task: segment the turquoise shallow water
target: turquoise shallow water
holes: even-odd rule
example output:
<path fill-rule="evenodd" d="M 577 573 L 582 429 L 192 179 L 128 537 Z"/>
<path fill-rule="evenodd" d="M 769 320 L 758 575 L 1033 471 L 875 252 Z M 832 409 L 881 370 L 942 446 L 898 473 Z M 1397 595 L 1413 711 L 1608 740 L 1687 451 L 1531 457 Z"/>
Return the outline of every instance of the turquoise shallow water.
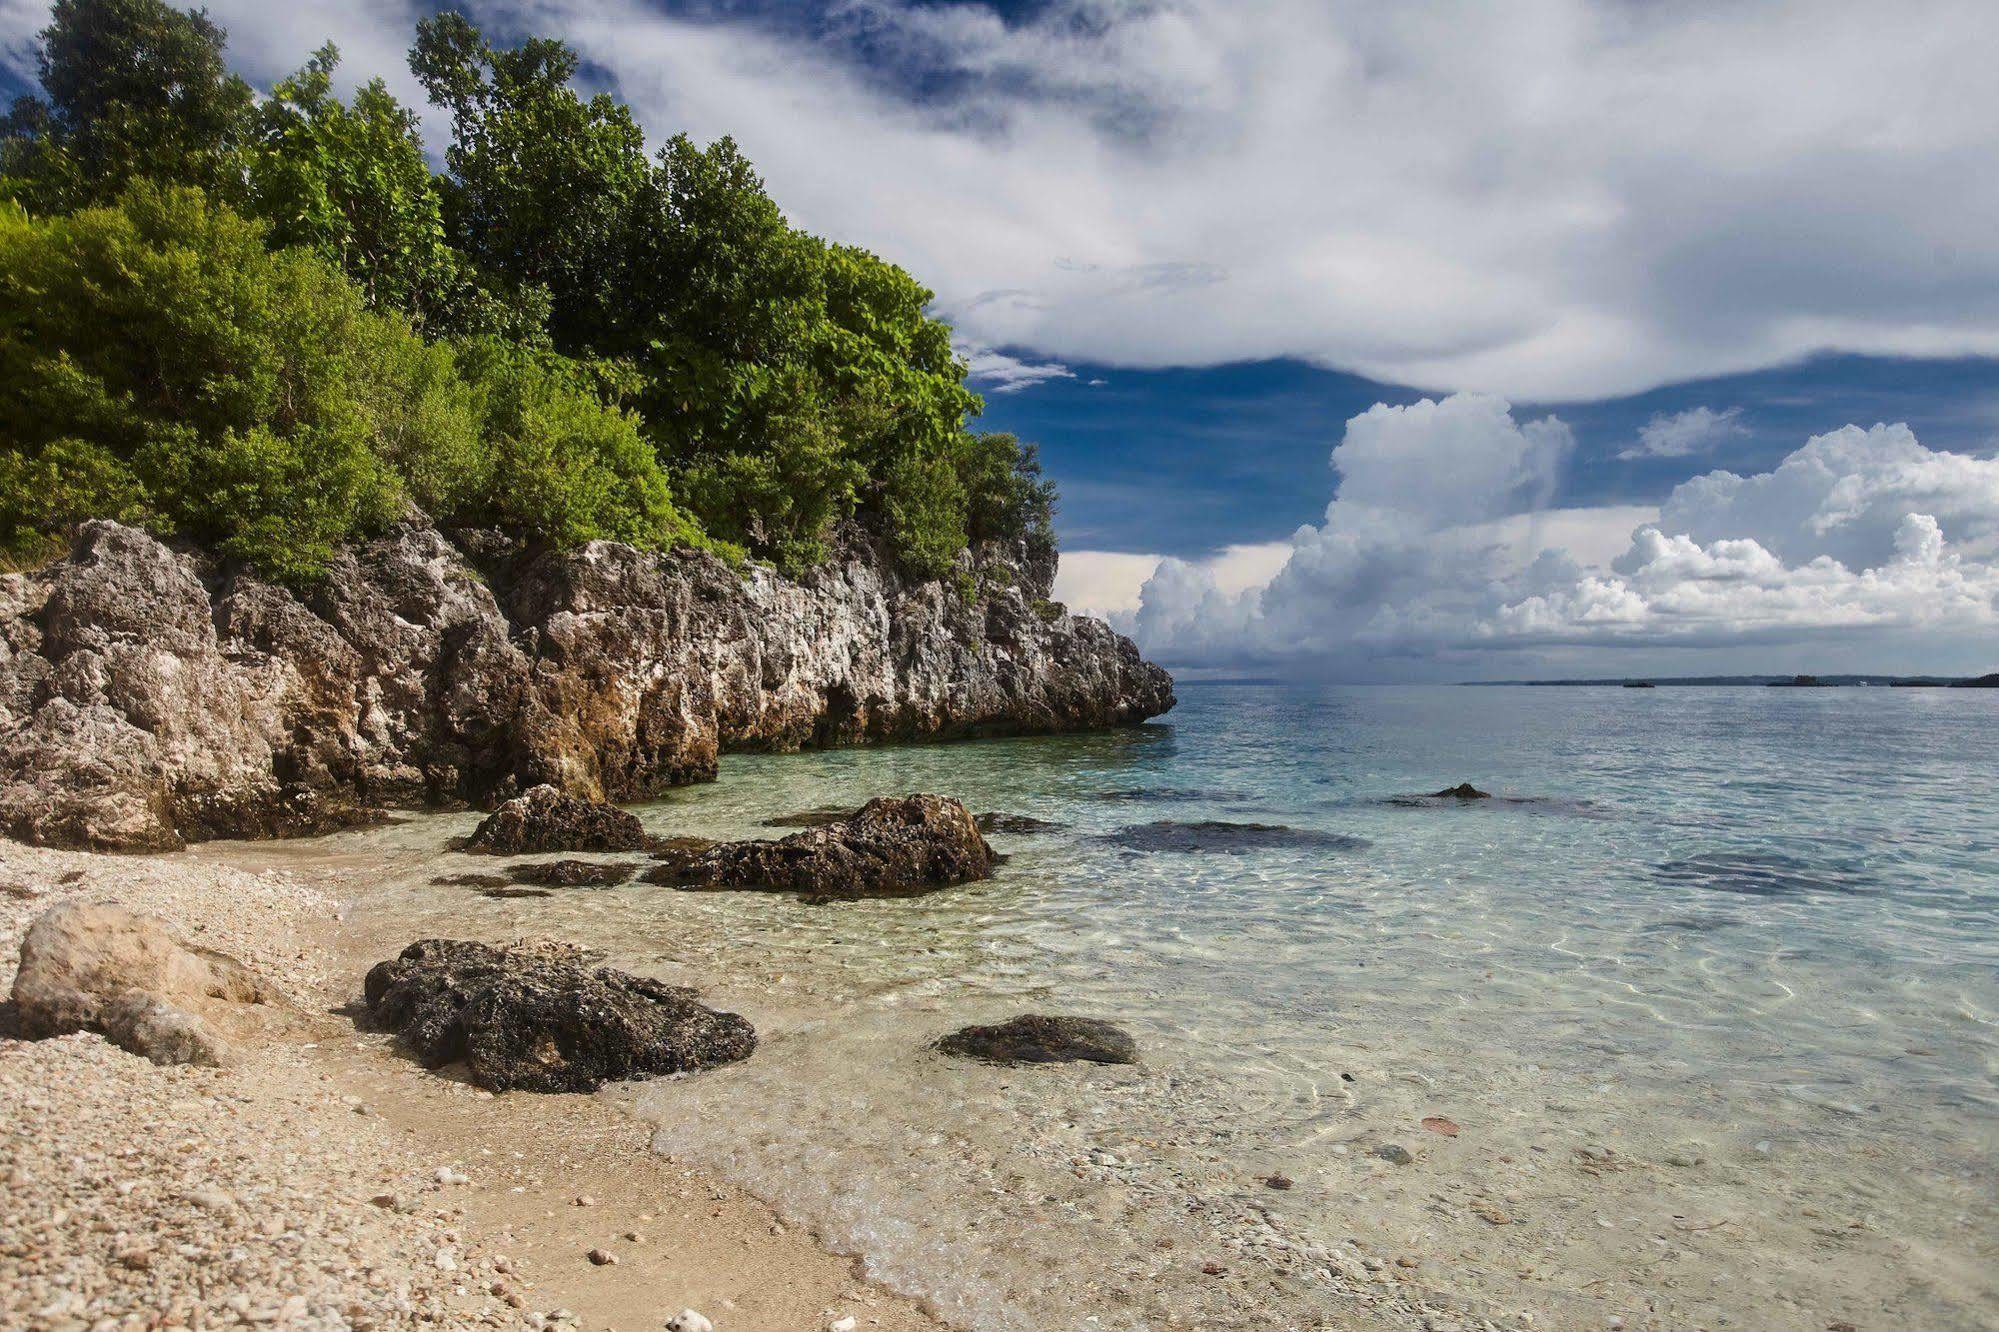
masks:
<path fill-rule="evenodd" d="M 920 789 L 1060 825 L 1045 834 L 993 838 L 1011 858 L 993 881 L 914 900 L 814 908 L 768 895 L 682 894 L 645 886 L 505 903 L 424 886 L 451 819 L 362 834 L 399 865 L 373 888 L 466 933 L 556 933 L 597 943 L 622 964 L 689 981 L 757 1020 L 765 1044 L 749 1064 L 636 1092 L 665 1149 L 730 1171 L 966 1325 L 984 1327 L 1610 1326 L 1787 1328 L 1999 1326 L 1999 1172 L 1999 692 L 1905 690 L 1402 688 L 1329 689 L 1192 685 L 1161 724 L 1104 735 L 725 759 L 722 779 L 641 811 L 660 832 L 775 836 L 770 815 Z M 924 1049 L 943 1030 L 1032 1008 L 1114 1017 L 1145 1047 L 1142 1069 L 1005 1072 L 950 1062 Z M 1466 779 L 1496 795 L 1490 802 L 1398 802 Z"/>

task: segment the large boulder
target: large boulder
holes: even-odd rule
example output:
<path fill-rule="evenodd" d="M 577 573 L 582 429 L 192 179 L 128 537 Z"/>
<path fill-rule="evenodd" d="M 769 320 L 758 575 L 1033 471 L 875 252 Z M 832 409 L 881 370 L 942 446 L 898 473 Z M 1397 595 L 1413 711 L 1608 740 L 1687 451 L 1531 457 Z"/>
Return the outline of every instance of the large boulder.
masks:
<path fill-rule="evenodd" d="M 697 854 L 670 854 L 647 881 L 703 890 L 743 889 L 802 893 L 811 901 L 908 896 L 990 876 L 997 858 L 964 805 L 953 798 L 922 794 L 872 799 L 848 819 L 807 829 L 775 841 L 753 840 L 721 843 Z"/>
<path fill-rule="evenodd" d="M 510 855 L 527 853 L 625 851 L 644 849 L 649 839 L 638 818 L 607 803 L 570 797 L 551 784 L 542 784 L 503 804 L 479 824 L 466 845 L 468 850 Z"/>
<path fill-rule="evenodd" d="M 497 947 L 475 942 L 433 939 L 411 944 L 396 958 L 377 964 L 366 976 L 363 996 L 375 1022 L 395 1031 L 428 1068 L 463 1060 L 476 1084 L 497 1091 L 588 1092 L 607 1082 L 695 1071 L 747 1058 L 756 1046 L 755 1029 L 742 1017 L 702 1006 L 692 990 L 590 964 L 573 945 L 539 942 Z"/>
<path fill-rule="evenodd" d="M 1126 1032 L 1106 1021 L 1073 1016 L 1029 1014 L 995 1025 L 965 1027 L 940 1039 L 935 1047 L 946 1054 L 1010 1065 L 1083 1061 L 1107 1064 L 1132 1064 L 1138 1062 L 1137 1044 Z"/>
<path fill-rule="evenodd" d="M 12 994 L 20 1032 L 31 1040 L 91 1030 L 132 1052 L 162 1064 L 223 1065 L 233 1060 L 235 1043 L 258 1026 L 257 1006 L 275 1003 L 277 994 L 233 958 L 180 944 L 160 923 L 112 905 L 65 903 L 39 917 L 24 938 Z"/>

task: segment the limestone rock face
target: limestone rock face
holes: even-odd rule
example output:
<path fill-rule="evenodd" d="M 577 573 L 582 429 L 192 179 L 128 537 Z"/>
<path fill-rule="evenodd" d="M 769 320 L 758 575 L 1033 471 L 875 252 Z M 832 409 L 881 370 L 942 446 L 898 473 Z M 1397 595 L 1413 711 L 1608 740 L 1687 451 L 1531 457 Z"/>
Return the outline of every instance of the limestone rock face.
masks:
<path fill-rule="evenodd" d="M 957 800 L 930 794 L 876 799 L 845 820 L 815 826 L 783 838 L 720 843 L 704 850 L 665 853 L 661 868 L 648 874 L 648 881 L 693 889 L 743 889 L 802 893 L 810 901 L 909 896 L 960 883 L 990 877 L 996 858 L 966 807 Z"/>
<path fill-rule="evenodd" d="M 504 803 L 480 823 L 466 844 L 468 850 L 505 854 L 558 852 L 627 851 L 647 848 L 649 839 L 637 817 L 606 803 L 567 796 L 551 785 L 543 784 Z"/>
<path fill-rule="evenodd" d="M 369 971 L 363 993 L 373 1019 L 396 1032 L 429 1068 L 464 1059 L 474 1081 L 488 1089 L 546 1092 L 592 1091 L 606 1082 L 692 1071 L 746 1058 L 755 1048 L 754 1028 L 737 1014 L 708 1009 L 696 1001 L 693 991 L 587 963 L 579 949 L 558 943 L 527 943 L 501 948 L 465 941 L 423 939 Z"/>
<path fill-rule="evenodd" d="M 275 836 L 333 829 L 390 806 L 492 806 L 543 783 L 582 799 L 623 801 L 712 776 L 722 751 L 1081 730 L 1136 723 L 1172 707 L 1171 679 L 1101 621 L 1065 615 L 1046 601 L 1051 570 L 1007 549 L 988 549 L 963 557 L 979 596 L 967 599 L 941 582 L 908 580 L 863 549 L 796 580 L 689 551 L 660 556 L 601 541 L 567 554 L 516 555 L 493 539 L 408 525 L 339 555 L 321 583 L 301 595 L 114 522 L 85 523 L 68 555 L 32 572 L 0 576 L 0 830 L 33 843 L 107 849 L 161 849 L 212 836 Z"/>
<path fill-rule="evenodd" d="M 84 1031 L 95 1031 L 125 1049 L 162 1064 L 221 1065 L 232 1061 L 234 1043 L 257 1025 L 253 1006 L 275 1002 L 276 994 L 232 958 L 184 946 L 156 922 L 112 905 L 69 903 L 54 908 L 36 920 L 24 938 L 12 995 L 23 1036 L 38 1039 Z"/>

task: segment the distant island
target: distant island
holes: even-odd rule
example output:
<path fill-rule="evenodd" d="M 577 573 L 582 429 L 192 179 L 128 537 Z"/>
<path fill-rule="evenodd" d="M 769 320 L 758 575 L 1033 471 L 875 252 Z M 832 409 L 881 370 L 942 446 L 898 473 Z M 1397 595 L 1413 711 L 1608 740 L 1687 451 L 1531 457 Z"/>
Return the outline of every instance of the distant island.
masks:
<path fill-rule="evenodd" d="M 1999 688 L 1999 671 L 1975 677 L 1873 675 L 1867 674 L 1803 675 L 1727 675 L 1684 677 L 1642 677 L 1638 676 L 1580 679 L 1462 681 L 1463 685 L 1474 687 L 1520 686 L 1573 687 L 1750 686 L 1800 688 L 1823 687 L 1957 688 Z"/>

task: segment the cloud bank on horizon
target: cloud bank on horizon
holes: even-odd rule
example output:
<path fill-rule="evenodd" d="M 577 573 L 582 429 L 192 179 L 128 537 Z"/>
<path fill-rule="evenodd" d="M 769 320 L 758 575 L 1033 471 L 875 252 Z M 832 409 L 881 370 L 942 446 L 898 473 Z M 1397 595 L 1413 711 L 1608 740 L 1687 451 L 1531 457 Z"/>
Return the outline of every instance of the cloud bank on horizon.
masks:
<path fill-rule="evenodd" d="M 1206 563 L 1158 559 L 1131 606 L 1110 606 L 1112 620 L 1162 660 L 1199 668 L 1274 667 L 1342 679 L 1435 676 L 1786 670 L 1794 659 L 1816 668 L 1963 673 L 1990 671 L 1999 634 L 1999 461 L 1925 448 L 1905 425 L 1850 426 L 1810 439 L 1769 472 L 1745 477 L 1720 469 L 1687 480 L 1633 530 L 1633 507 L 1551 511 L 1541 505 L 1574 441 L 1558 417 L 1522 421 L 1495 395 L 1463 394 L 1401 406 L 1379 405 L 1352 419 L 1331 460 L 1341 479 L 1321 525 L 1302 527 L 1284 547 L 1268 580 L 1246 586 Z M 1057 589 L 1089 592 L 1091 555 Z M 1630 535 L 1616 555 L 1609 537 L 1620 526 Z"/>

